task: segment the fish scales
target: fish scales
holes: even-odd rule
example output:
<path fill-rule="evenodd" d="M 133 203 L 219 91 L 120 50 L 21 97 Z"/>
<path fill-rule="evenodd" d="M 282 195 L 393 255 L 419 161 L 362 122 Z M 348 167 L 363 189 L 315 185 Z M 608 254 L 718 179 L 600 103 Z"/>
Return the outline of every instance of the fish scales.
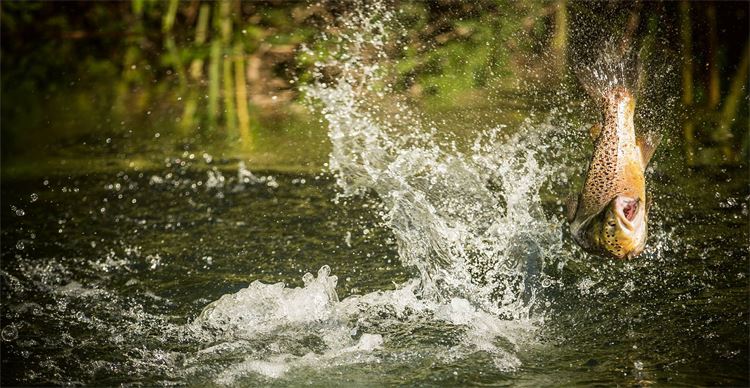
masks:
<path fill-rule="evenodd" d="M 641 146 L 646 143 L 636 138 L 634 123 L 635 97 L 624 87 L 619 86 L 611 89 L 603 94 L 604 115 L 603 125 L 592 128 L 595 145 L 582 191 L 572 214 L 571 231 L 575 240 L 585 249 L 592 253 L 619 258 L 630 258 L 638 255 L 644 248 L 647 235 L 647 214 L 645 184 L 645 170 L 647 159 Z M 653 151 L 652 147 L 646 151 L 647 157 Z"/>

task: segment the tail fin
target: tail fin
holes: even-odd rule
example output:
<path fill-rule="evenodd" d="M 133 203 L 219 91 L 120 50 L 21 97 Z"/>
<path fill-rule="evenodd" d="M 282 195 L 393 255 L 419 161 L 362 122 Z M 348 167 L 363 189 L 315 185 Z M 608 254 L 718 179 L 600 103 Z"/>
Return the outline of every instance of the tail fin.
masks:
<path fill-rule="evenodd" d="M 628 48 L 623 49 L 618 40 L 609 40 L 604 45 L 597 58 L 593 63 L 577 68 L 575 72 L 581 84 L 586 91 L 595 101 L 599 102 L 614 90 L 625 90 L 632 97 L 631 91 L 637 90 L 638 82 L 638 61 L 636 53 Z"/>

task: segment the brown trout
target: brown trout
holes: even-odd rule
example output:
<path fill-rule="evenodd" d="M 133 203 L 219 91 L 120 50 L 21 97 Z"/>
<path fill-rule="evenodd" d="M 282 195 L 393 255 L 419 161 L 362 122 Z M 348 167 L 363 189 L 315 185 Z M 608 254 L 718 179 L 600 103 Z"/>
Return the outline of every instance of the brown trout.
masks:
<path fill-rule="evenodd" d="M 568 217 L 571 232 L 576 242 L 587 251 L 599 255 L 621 259 L 637 257 L 643 250 L 647 239 L 648 206 L 646 201 L 645 178 L 645 169 L 659 141 L 658 137 L 636 137 L 634 123 L 635 99 L 625 87 L 617 86 L 604 93 L 602 98 L 604 106 L 603 124 L 595 124 L 590 131 L 595 144 L 584 185 L 577 201 L 568 202 Z"/>

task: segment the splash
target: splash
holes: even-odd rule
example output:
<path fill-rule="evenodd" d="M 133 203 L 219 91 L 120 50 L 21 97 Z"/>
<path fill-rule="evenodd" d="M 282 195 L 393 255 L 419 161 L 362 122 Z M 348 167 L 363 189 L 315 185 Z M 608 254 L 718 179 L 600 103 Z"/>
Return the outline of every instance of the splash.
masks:
<path fill-rule="evenodd" d="M 704 225 L 684 221 L 704 218 L 706 214 L 674 215 L 692 199 L 684 190 L 672 190 L 679 180 L 664 179 L 660 186 L 672 199 L 654 203 L 653 239 L 641 260 L 623 263 L 576 261 L 578 251 L 563 240 L 561 193 L 573 175 L 555 161 L 570 160 L 570 123 L 556 113 L 516 125 L 477 126 L 475 141 L 455 146 L 444 125 L 432 121 L 391 88 L 390 30 L 399 28 L 393 12 L 375 2 L 343 15 L 317 48 L 303 52 L 317 61 L 315 80 L 305 89 L 312 105 L 326 118 L 333 148 L 329 163 L 343 198 L 373 193 L 380 205 L 356 209 L 377 212 L 396 241 L 403 266 L 414 270 L 411 280 L 370 293 L 339 298 L 341 287 L 329 266 L 302 277 L 302 287 L 255 282 L 236 292 L 219 296 L 259 276 L 268 276 L 295 246 L 295 232 L 278 228 L 328 216 L 337 223 L 327 198 L 328 176 L 264 176 L 246 166 L 186 152 L 151 174 L 118 172 L 116 182 L 93 180 L 100 191 L 63 180 L 57 192 L 83 194 L 45 208 L 51 187 L 16 202 L 7 217 L 19 227 L 4 230 L 14 243 L 6 251 L 0 282 L 4 293 L 2 338 L 5 358 L 16 361 L 5 369 L 14 381 L 30 384 L 110 384 L 122 380 L 149 385 L 328 385 L 407 384 L 482 384 L 500 381 L 550 381 L 549 370 L 561 370 L 553 379 L 571 379 L 570 366 L 586 371 L 569 381 L 612 380 L 624 371 L 642 381 L 701 373 L 701 348 L 722 350 L 721 364 L 746 365 L 741 339 L 733 343 L 721 334 L 747 326 L 741 298 L 728 298 L 719 291 L 731 283 L 737 296 L 747 288 L 743 235 L 720 229 L 714 234 L 691 234 L 694 229 L 714 230 L 726 214 L 714 210 Z M 747 215 L 746 185 L 722 197 L 700 187 L 718 208 Z M 351 257 L 314 247 L 287 272 L 321 258 L 346 268 L 372 256 Z M 358 244 L 344 222 L 305 237 L 329 241 L 338 236 L 348 249 Z M 626 78 L 621 63 L 609 61 L 597 80 L 603 85 Z M 37 235 L 48 214 L 62 214 L 53 231 L 67 238 Z M 87 213 L 67 212 L 80 207 L 79 201 L 95 204 Z M 244 233 L 258 233 L 256 244 L 249 243 Z M 544 348 L 544 338 L 553 339 L 556 350 Z M 719 300 L 720 310 L 700 309 Z M 653 345 L 665 350 L 653 359 Z M 372 274 L 380 282 L 387 271 Z M 50 328 L 60 329 L 58 335 L 48 336 Z"/>
<path fill-rule="evenodd" d="M 628 47 L 624 48 L 613 38 L 603 43 L 593 63 L 580 62 L 576 69 L 580 82 L 591 97 L 596 101 L 601 101 L 607 92 L 617 87 L 623 87 L 637 94 L 642 88 L 640 84 L 643 79 L 640 75 L 643 71 L 637 53 Z"/>
<path fill-rule="evenodd" d="M 212 359 L 232 354 L 234 358 L 240 356 L 242 360 L 223 369 L 213 380 L 220 384 L 232 384 L 254 376 L 272 379 L 282 378 L 296 370 L 328 368 L 350 365 L 380 363 L 388 345 L 398 348 L 398 344 L 387 344 L 397 332 L 429 328 L 459 336 L 460 342 L 445 349 L 437 343 L 429 353 L 440 354 L 450 358 L 462 358 L 478 352 L 489 354 L 497 368 L 504 371 L 513 371 L 522 364 L 515 354 L 530 338 L 531 326 L 529 322 L 503 320 L 475 307 L 466 299 L 453 298 L 446 303 L 439 303 L 418 297 L 418 282 L 412 281 L 394 290 L 352 296 L 340 301 L 335 290 L 338 278 L 330 274 L 329 266 L 323 266 L 316 277 L 308 272 L 303 278 L 305 286 L 297 288 L 287 288 L 283 283 L 265 284 L 257 281 L 235 294 L 229 294 L 212 303 L 189 325 L 191 336 L 211 345 L 186 360 L 187 369 L 194 374 L 200 374 L 210 367 Z"/>
<path fill-rule="evenodd" d="M 544 270 L 561 249 L 560 222 L 545 215 L 540 191 L 554 177 L 565 180 L 565 174 L 548 161 L 561 152 L 561 141 L 543 141 L 561 136 L 554 122 L 536 123 L 528 120 L 516 129 L 503 125 L 478 131 L 478 136 L 466 152 L 438 136 L 442 128 L 400 99 L 388 84 L 388 29 L 397 24 L 393 13 L 381 3 L 363 4 L 339 19 L 338 33 L 324 36 L 325 55 L 306 48 L 302 53 L 316 60 L 314 81 L 304 89 L 311 103 L 326 119 L 333 148 L 328 163 L 344 198 L 374 192 L 382 205 L 382 220 L 395 237 L 403 266 L 414 269 L 415 278 L 390 290 L 339 299 L 336 292 L 337 279 L 325 265 L 316 276 L 305 274 L 302 288 L 256 282 L 242 290 L 211 303 L 191 325 L 196 336 L 209 346 L 187 364 L 199 367 L 218 354 L 233 354 L 239 361 L 222 370 L 213 381 L 222 384 L 232 384 L 256 376 L 269 379 L 290 378 L 296 370 L 379 362 L 399 352 L 398 333 L 416 327 L 437 333 L 416 348 L 426 353 L 440 355 L 446 363 L 478 354 L 488 355 L 497 369 L 510 372 L 522 365 L 518 352 L 533 342 L 533 333 L 545 317 L 538 307 L 538 290 L 555 282 Z"/>
<path fill-rule="evenodd" d="M 391 289 L 339 299 L 336 289 L 338 279 L 327 266 L 302 278 L 303 287 L 258 282 L 213 301 L 201 298 L 197 303 L 208 304 L 198 316 L 186 323 L 177 323 L 169 316 L 147 311 L 140 304 L 128 309 L 124 322 L 112 312 L 112 327 L 83 315 L 74 318 L 83 323 L 95 322 L 114 347 L 137 345 L 129 354 L 126 367 L 163 378 L 164 382 L 207 379 L 218 385 L 258 385 L 274 380 L 294 382 L 313 371 L 339 367 L 353 368 L 392 363 L 395 369 L 429 360 L 453 366 L 476 359 L 506 373 L 521 367 L 524 349 L 537 345 L 534 334 L 546 319 L 540 290 L 557 282 L 548 267 L 560 262 L 562 221 L 545 213 L 542 194 L 548 184 L 567 180 L 567 174 L 554 163 L 566 143 L 556 115 L 540 122 L 529 119 L 518 126 L 477 127 L 477 138 L 464 149 L 442 134 L 447 130 L 402 99 L 390 86 L 389 30 L 398 24 L 393 12 L 380 3 L 362 4 L 340 18 L 335 33 L 324 36 L 322 44 L 331 50 L 305 49 L 303 54 L 316 58 L 314 81 L 304 89 L 310 100 L 327 121 L 332 149 L 329 165 L 343 197 L 374 193 L 380 202 L 382 221 L 394 236 L 402 265 L 413 270 L 414 278 Z M 207 171 L 197 175 L 188 172 L 195 155 L 186 153 L 180 158 L 165 160 L 166 172 L 147 178 L 149 187 L 220 200 L 251 188 L 280 188 L 274 177 L 256 175 L 240 162 L 234 172 L 213 164 L 210 155 L 203 155 Z M 113 251 L 87 264 L 98 273 L 130 272 L 138 268 L 158 272 L 174 258 L 142 254 L 139 246 L 122 255 Z M 115 292 L 76 281 L 55 282 L 55 294 L 77 303 L 89 303 L 109 312 L 109 301 L 126 304 Z M 169 301 L 144 288 L 142 295 L 145 305 L 155 303 L 170 311 Z M 162 350 L 163 346 L 139 346 L 148 335 L 159 344 L 178 343 L 189 349 Z M 102 363 L 83 367 L 101 373 L 117 364 Z M 136 278 L 124 286 L 140 288 Z M 211 255 L 199 259 L 211 266 Z M 202 206 L 188 198 L 191 207 Z M 169 222 L 164 229 L 180 224 Z"/>
<path fill-rule="evenodd" d="M 395 19 L 385 6 L 375 3 L 341 20 L 344 33 L 336 37 L 337 47 L 330 56 L 317 62 L 316 82 L 305 90 L 328 122 L 330 139 L 333 145 L 329 164 L 345 196 L 371 191 L 376 193 L 385 206 L 384 221 L 396 237 L 402 262 L 406 267 L 415 268 L 419 276 L 421 297 L 442 301 L 457 297 L 466 298 L 478 306 L 497 315 L 513 319 L 528 318 L 535 299 L 533 283 L 543 276 L 544 265 L 559 247 L 558 220 L 548 220 L 543 213 L 540 189 L 555 171 L 544 160 L 543 154 L 559 151 L 541 141 L 539 134 L 555 135 L 554 125 L 535 126 L 529 120 L 519 128 L 512 129 L 505 126 L 481 130 L 470 151 L 461 153 L 455 145 L 442 143 L 437 135 L 442 129 L 435 123 L 422 119 L 420 113 L 396 97 L 388 83 L 387 48 L 389 23 Z M 327 74 L 338 74 L 334 80 L 328 80 Z M 307 50 L 307 55 L 314 56 L 314 52 Z"/>

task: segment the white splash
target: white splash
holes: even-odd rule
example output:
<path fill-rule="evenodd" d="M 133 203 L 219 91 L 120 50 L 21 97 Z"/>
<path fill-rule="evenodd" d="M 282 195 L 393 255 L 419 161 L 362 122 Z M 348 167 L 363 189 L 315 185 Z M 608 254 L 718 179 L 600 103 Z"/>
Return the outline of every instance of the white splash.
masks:
<path fill-rule="evenodd" d="M 504 320 L 475 307 L 466 299 L 455 298 L 444 304 L 420 298 L 416 280 L 405 284 L 395 290 L 375 292 L 360 296 L 353 295 L 339 302 L 335 289 L 337 278 L 330 275 L 330 267 L 323 266 L 316 277 L 308 273 L 303 277 L 304 287 L 288 288 L 281 283 L 267 285 L 257 281 L 237 293 L 225 295 L 205 308 L 201 315 L 190 324 L 191 337 L 202 339 L 208 346 L 186 361 L 187 370 L 204 368 L 209 360 L 228 354 L 244 354 L 242 360 L 223 369 L 213 380 L 218 384 L 233 384 L 239 379 L 251 376 L 262 376 L 266 378 L 281 378 L 291 371 L 305 367 L 316 368 L 379 362 L 393 327 L 410 327 L 425 320 L 463 329 L 460 344 L 438 352 L 457 359 L 481 351 L 491 355 L 496 366 L 503 370 L 513 370 L 522 364 L 514 354 L 522 344 L 529 340 L 533 327 L 528 321 L 514 321 Z M 497 345 L 496 338 L 503 338 L 510 348 Z"/>
<path fill-rule="evenodd" d="M 306 366 L 314 368 L 378 362 L 397 344 L 391 343 L 401 327 L 438 326 L 437 332 L 459 331 L 457 343 L 443 345 L 435 338 L 423 350 L 448 363 L 479 352 L 489 355 L 498 369 L 511 372 L 522 364 L 517 352 L 530 342 L 544 315 L 533 315 L 538 287 L 554 283 L 543 271 L 561 249 L 561 221 L 544 216 L 540 191 L 551 178 L 565 179 L 557 169 L 545 161 L 560 151 L 557 126 L 553 122 L 539 123 L 526 122 L 518 128 L 501 127 L 476 130 L 479 134 L 469 151 L 459 151 L 455 146 L 437 141 L 438 125 L 420 118 L 421 114 L 399 100 L 388 86 L 387 63 L 388 28 L 395 18 L 381 3 L 360 4 L 357 11 L 340 17 L 337 35 L 328 35 L 325 43 L 337 46 L 325 58 L 306 48 L 303 54 L 316 59 L 315 81 L 303 90 L 327 121 L 332 148 L 329 165 L 344 196 L 375 192 L 383 203 L 383 221 L 394 234 L 403 266 L 415 269 L 416 278 L 394 289 L 339 300 L 335 290 L 337 280 L 325 265 L 316 276 L 305 274 L 303 288 L 289 288 L 282 284 L 253 283 L 247 288 L 211 303 L 190 327 L 208 346 L 187 363 L 198 368 L 217 354 L 242 354 L 240 360 L 216 374 L 215 383 L 228 385 L 250 376 L 278 379 Z"/>
<path fill-rule="evenodd" d="M 384 220 L 396 236 L 403 265 L 418 270 L 421 283 L 421 296 L 447 301 L 454 296 L 465 297 L 483 308 L 509 318 L 526 318 L 535 296 L 529 280 L 541 275 L 546 257 L 558 248 L 559 234 L 557 220 L 547 220 L 542 212 L 539 190 L 553 172 L 540 155 L 553 149 L 543 146 L 535 130 L 542 129 L 547 137 L 554 134 L 554 126 L 535 127 L 529 122 L 513 130 L 503 127 L 482 130 L 469 154 L 460 153 L 455 146 L 440 144 L 435 135 L 440 130 L 436 124 L 419 120 L 420 114 L 398 100 L 387 85 L 387 67 L 380 67 L 385 54 L 387 23 L 393 19 L 389 11 L 379 4 L 367 6 L 342 21 L 345 30 L 357 32 L 336 36 L 339 51 L 318 62 L 317 81 L 305 90 L 329 123 L 329 136 L 333 145 L 329 164 L 345 196 L 370 191 L 377 193 L 387 209 Z M 339 74 L 335 80 L 326 83 L 324 74 Z"/>

